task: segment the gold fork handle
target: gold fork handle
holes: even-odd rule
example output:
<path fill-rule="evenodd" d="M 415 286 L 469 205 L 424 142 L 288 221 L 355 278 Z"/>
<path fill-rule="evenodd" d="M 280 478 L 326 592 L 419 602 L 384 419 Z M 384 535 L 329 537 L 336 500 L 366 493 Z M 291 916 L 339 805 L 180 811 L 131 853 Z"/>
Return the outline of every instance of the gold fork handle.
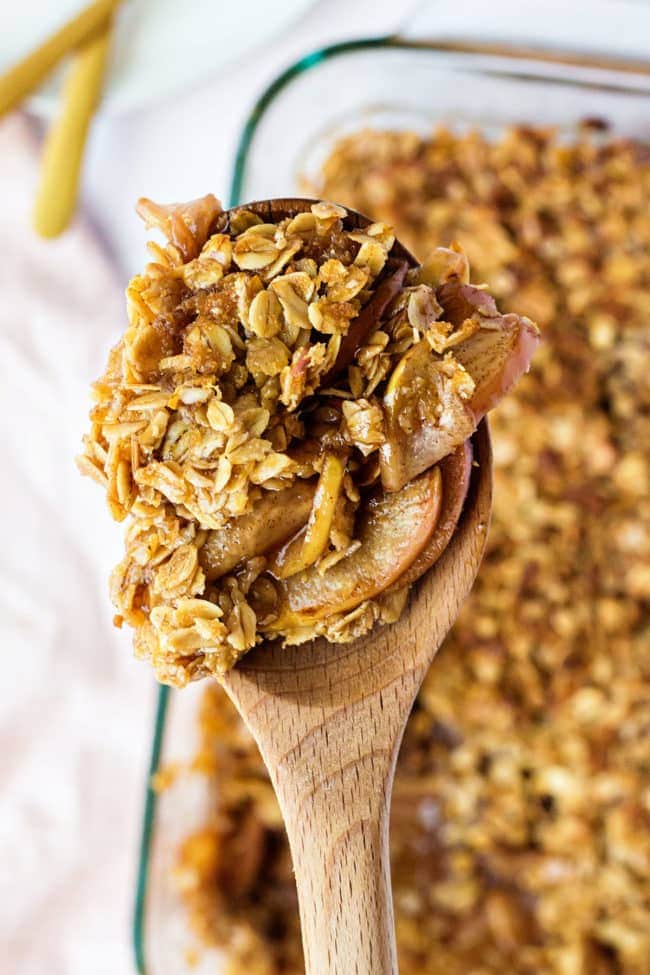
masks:
<path fill-rule="evenodd" d="M 50 72 L 61 58 L 77 47 L 99 28 L 107 24 L 109 18 L 121 0 L 97 0 L 63 26 L 33 52 L 0 77 L 0 117 L 21 102 L 23 98 L 36 88 Z"/>
<path fill-rule="evenodd" d="M 35 204 L 34 222 L 37 232 L 45 237 L 55 237 L 66 228 L 75 210 L 79 188 L 80 172 L 89 126 L 100 96 L 110 43 L 111 28 L 107 27 L 84 44 L 75 56 L 65 83 L 60 115 L 53 123 L 47 135 L 44 147 L 40 181 Z"/>

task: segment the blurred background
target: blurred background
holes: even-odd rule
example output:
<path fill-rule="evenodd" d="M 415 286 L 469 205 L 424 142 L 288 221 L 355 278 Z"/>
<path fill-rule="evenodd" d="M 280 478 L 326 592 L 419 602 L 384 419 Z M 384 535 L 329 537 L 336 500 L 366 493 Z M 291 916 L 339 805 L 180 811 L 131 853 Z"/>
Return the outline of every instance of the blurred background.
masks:
<path fill-rule="evenodd" d="M 250 742 L 215 690 L 159 698 L 147 668 L 132 661 L 129 632 L 114 630 L 106 580 L 122 544 L 99 491 L 73 467 L 89 406 L 88 389 L 125 324 L 123 288 L 144 265 L 146 235 L 133 209 L 139 195 L 166 203 L 214 192 L 224 205 L 274 195 L 322 195 L 389 221 L 415 254 L 458 238 L 468 250 L 476 281 L 487 281 L 502 306 L 537 319 L 547 339 L 529 378 L 495 418 L 496 505 L 489 553 L 475 593 L 425 686 L 407 736 L 395 799 L 393 848 L 400 956 L 405 974 L 650 975 L 650 265 L 650 5 L 642 1 L 399 3 L 383 0 L 239 0 L 229 8 L 203 0 L 128 0 L 95 4 L 89 16 L 81 0 L 25 1 L 0 10 L 0 385 L 2 440 L 0 595 L 5 676 L 0 687 L 0 933 L 6 970 L 24 975 L 114 975 L 225 971 L 296 975 L 301 965 L 290 867 L 270 788 Z M 162 751 L 140 846 L 143 807 L 157 706 Z M 135 959 L 130 935 L 133 901 L 137 902 Z M 25 71 L 7 73 L 36 50 Z"/>

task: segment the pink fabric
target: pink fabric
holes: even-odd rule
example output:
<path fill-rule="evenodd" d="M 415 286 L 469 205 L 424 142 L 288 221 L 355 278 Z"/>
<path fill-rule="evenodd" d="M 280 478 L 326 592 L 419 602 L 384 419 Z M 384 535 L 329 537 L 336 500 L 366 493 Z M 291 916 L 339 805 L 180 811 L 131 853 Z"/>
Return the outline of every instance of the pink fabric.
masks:
<path fill-rule="evenodd" d="M 124 320 L 123 290 L 90 227 L 80 219 L 59 241 L 38 240 L 30 227 L 37 158 L 30 128 L 21 116 L 0 122 L 0 464 L 0 625 L 3 668 L 0 690 L 0 938 L 3 971 L 17 975 L 125 975 L 133 970 L 128 938 L 144 777 L 154 696 L 152 679 L 144 666 L 132 662 L 129 635 L 112 629 L 106 577 L 119 555 L 121 530 L 111 522 L 97 485 L 79 476 L 74 465 L 89 403 L 88 384 L 101 370 L 109 344 L 116 340 Z"/>

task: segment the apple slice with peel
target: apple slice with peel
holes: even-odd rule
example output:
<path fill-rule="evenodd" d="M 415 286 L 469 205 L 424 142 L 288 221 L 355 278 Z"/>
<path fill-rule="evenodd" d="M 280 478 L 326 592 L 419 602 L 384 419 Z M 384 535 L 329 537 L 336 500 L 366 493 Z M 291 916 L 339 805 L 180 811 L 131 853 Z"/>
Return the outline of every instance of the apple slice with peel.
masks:
<path fill-rule="evenodd" d="M 482 288 L 462 282 L 457 276 L 453 276 L 436 289 L 436 296 L 444 311 L 444 319 L 456 327 L 460 327 L 466 319 L 478 316 L 482 319 L 501 317 L 493 297 L 490 293 Z"/>
<path fill-rule="evenodd" d="M 472 440 L 468 440 L 439 462 L 438 467 L 441 473 L 443 506 L 436 528 L 422 551 L 404 573 L 388 588 L 387 592 L 394 592 L 412 584 L 434 565 L 446 549 L 457 526 L 467 494 L 471 477 L 473 456 Z"/>
<path fill-rule="evenodd" d="M 527 370 L 540 338 L 535 325 L 527 319 L 509 313 L 496 319 L 487 319 L 481 328 L 455 349 L 455 358 L 470 374 L 476 385 L 470 404 L 475 416 L 477 424 L 486 413 L 495 407 Z"/>
<path fill-rule="evenodd" d="M 346 612 L 380 593 L 402 576 L 426 546 L 437 525 L 442 506 L 442 479 L 439 469 L 433 468 L 396 493 L 381 492 L 369 499 L 362 512 L 358 533 L 361 544 L 357 550 L 328 569 L 322 576 L 314 566 L 275 584 L 279 595 L 278 617 L 264 629 L 272 633 L 308 625 L 326 616 Z"/>
<path fill-rule="evenodd" d="M 325 456 L 307 523 L 300 533 L 289 541 L 277 552 L 268 565 L 268 571 L 278 578 L 287 578 L 305 569 L 316 562 L 327 546 L 338 500 L 342 490 L 345 472 L 345 459 L 338 455 L 330 453 Z"/>
<path fill-rule="evenodd" d="M 316 490 L 316 482 L 297 480 L 289 487 L 278 492 L 265 491 L 250 512 L 229 520 L 223 528 L 209 531 L 207 539 L 199 552 L 199 561 L 208 581 L 212 581 L 232 571 L 242 560 L 265 554 L 276 548 L 302 528 L 308 520 Z"/>
<path fill-rule="evenodd" d="M 468 371 L 476 385 L 470 403 L 477 422 L 506 395 L 523 373 L 527 371 L 540 339 L 540 332 L 530 319 L 514 314 L 500 315 L 492 296 L 480 288 L 452 279 L 438 288 L 436 294 L 447 320 L 459 328 L 469 317 L 479 322 L 480 328 L 453 350 L 455 358 Z"/>
<path fill-rule="evenodd" d="M 499 402 L 527 369 L 540 339 L 539 331 L 529 319 L 514 314 L 500 315 L 492 297 L 481 289 L 452 280 L 438 288 L 436 294 L 447 320 L 459 328 L 469 318 L 479 325 L 476 331 L 451 349 L 455 363 L 464 368 L 474 382 L 474 389 L 469 399 L 463 398 L 457 390 L 457 379 L 448 365 L 449 377 L 445 382 L 445 360 L 437 357 L 423 340 L 408 351 L 392 372 L 384 398 L 384 409 L 386 420 L 386 441 L 380 450 L 382 483 L 387 490 L 398 490 L 411 479 L 438 462 L 472 433 L 483 416 Z"/>
<path fill-rule="evenodd" d="M 447 364 L 433 353 L 427 341 L 423 339 L 406 352 L 391 374 L 384 398 L 384 410 L 386 439 L 380 450 L 380 467 L 382 484 L 387 491 L 398 491 L 411 480 L 435 464 L 471 435 L 476 425 L 475 416 L 468 402 L 456 391 L 454 375 L 446 375 Z"/>

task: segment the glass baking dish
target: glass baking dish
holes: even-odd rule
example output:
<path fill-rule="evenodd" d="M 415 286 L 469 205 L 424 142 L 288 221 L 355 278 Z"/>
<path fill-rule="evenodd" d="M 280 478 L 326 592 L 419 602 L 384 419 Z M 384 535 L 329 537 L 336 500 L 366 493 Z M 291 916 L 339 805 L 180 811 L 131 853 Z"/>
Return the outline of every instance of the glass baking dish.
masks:
<path fill-rule="evenodd" d="M 334 141 L 345 133 L 366 127 L 405 128 L 426 132 L 439 122 L 455 127 L 479 127 L 488 134 L 514 123 L 554 124 L 569 135 L 578 122 L 588 117 L 607 121 L 611 132 L 650 142 L 650 65 L 621 61 L 598 61 L 554 51 L 520 52 L 504 46 L 485 48 L 473 43 L 437 44 L 394 38 L 356 40 L 318 50 L 300 60 L 274 81 L 255 105 L 244 128 L 235 160 L 229 204 L 275 196 L 304 195 L 304 181 L 315 175 Z M 134 945 L 138 972 L 148 975 L 217 974 L 224 969 L 217 952 L 207 951 L 190 964 L 186 955 L 189 940 L 183 912 L 169 878 L 177 842 L 201 822 L 209 797 L 204 777 L 185 775 L 159 796 L 147 787 L 134 918 Z M 194 722 L 200 686 L 177 692 L 161 688 L 153 738 L 151 775 L 163 766 L 190 760 L 195 746 Z"/>

